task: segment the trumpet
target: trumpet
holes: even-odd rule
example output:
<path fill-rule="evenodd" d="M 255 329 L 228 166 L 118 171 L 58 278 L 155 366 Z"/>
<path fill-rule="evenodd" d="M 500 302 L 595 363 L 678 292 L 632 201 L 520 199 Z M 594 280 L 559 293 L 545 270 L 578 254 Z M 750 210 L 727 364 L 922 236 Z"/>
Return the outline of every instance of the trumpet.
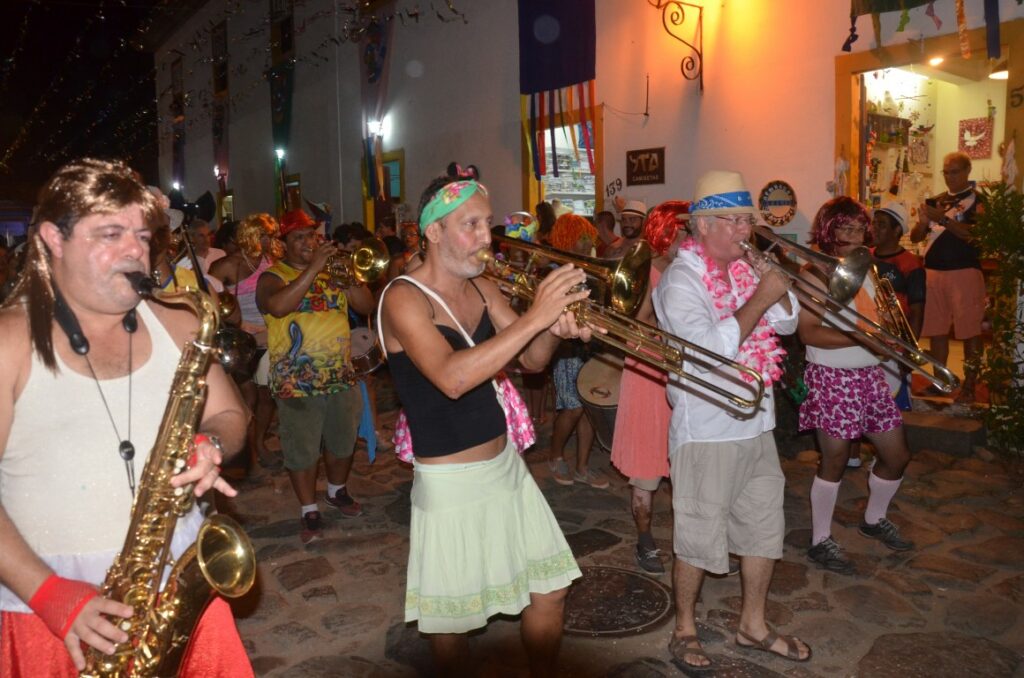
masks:
<path fill-rule="evenodd" d="M 758 406 L 764 394 L 764 380 L 757 371 L 662 330 L 588 298 L 567 306 L 579 323 L 597 330 L 592 337 L 657 369 L 672 373 L 718 395 L 739 408 L 752 409 Z M 646 292 L 650 258 L 638 256 L 618 262 L 614 261 L 605 262 L 562 252 L 516 239 L 495 237 L 510 247 L 551 260 L 572 263 L 599 278 L 616 281 L 608 287 L 612 293 L 627 294 L 627 301 L 637 288 L 641 289 L 640 301 Z M 507 297 L 533 301 L 539 278 L 529 271 L 498 259 L 487 249 L 477 255 L 485 264 L 483 276 L 494 282 Z M 683 348 L 708 360 L 723 364 L 739 373 L 753 397 L 745 398 L 706 380 L 684 371 L 683 366 Z"/>
<path fill-rule="evenodd" d="M 792 290 L 803 306 L 824 317 L 827 312 L 829 320 L 842 323 L 866 348 L 879 355 L 897 362 L 920 374 L 942 392 L 949 393 L 959 386 L 959 379 L 940 362 L 919 348 L 915 340 L 910 341 L 891 331 L 847 305 L 859 289 L 868 273 L 873 270 L 869 251 L 860 246 L 844 259 L 836 259 L 784 239 L 764 227 L 754 226 L 754 232 L 772 243 L 771 249 L 762 252 L 749 242 L 741 242 L 740 246 L 752 257 L 785 275 L 793 284 Z M 828 294 L 801 277 L 792 273 L 768 256 L 767 252 L 776 247 L 793 251 L 818 268 L 831 269 L 828 279 Z M 933 367 L 934 375 L 923 369 L 928 363 Z M 835 296 L 831 291 L 835 289 L 841 293 Z M 859 277 L 860 281 L 854 287 L 853 282 Z M 876 305 L 879 294 L 876 289 Z"/>
<path fill-rule="evenodd" d="M 390 264 L 390 255 L 386 246 L 380 238 L 373 237 L 365 239 L 360 246 L 351 253 L 343 252 L 330 256 L 327 261 L 324 269 L 333 280 L 343 287 L 348 287 L 358 284 L 371 284 L 379 280 L 387 271 Z"/>

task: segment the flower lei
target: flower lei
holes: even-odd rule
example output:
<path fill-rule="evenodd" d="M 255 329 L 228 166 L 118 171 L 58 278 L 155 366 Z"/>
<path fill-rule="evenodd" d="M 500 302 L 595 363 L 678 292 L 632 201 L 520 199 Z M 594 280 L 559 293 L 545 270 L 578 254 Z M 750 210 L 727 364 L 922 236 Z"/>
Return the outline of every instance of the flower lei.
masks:
<path fill-rule="evenodd" d="M 704 264 L 705 270 L 702 279 L 719 314 L 719 320 L 732 316 L 740 305 L 748 300 L 756 290 L 758 282 L 749 263 L 740 258 L 729 265 L 728 275 L 707 255 L 702 244 L 692 238 L 687 240 L 680 246 L 680 250 L 690 252 Z M 741 346 L 734 360 L 761 373 L 766 387 L 779 380 L 783 373 L 781 362 L 786 353 L 773 329 L 763 315 Z M 750 383 L 754 378 L 742 372 L 741 377 Z M 730 275 L 735 284 L 736 293 L 730 283 Z"/>

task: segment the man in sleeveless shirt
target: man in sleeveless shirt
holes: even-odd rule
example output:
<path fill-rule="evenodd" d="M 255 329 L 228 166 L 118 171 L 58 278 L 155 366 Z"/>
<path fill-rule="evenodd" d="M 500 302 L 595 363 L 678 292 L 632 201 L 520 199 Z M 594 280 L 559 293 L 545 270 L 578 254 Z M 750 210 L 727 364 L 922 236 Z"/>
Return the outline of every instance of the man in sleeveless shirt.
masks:
<path fill-rule="evenodd" d="M 316 498 L 316 482 L 322 447 L 327 477 L 327 503 L 338 509 L 342 517 L 351 518 L 362 515 L 361 505 L 351 497 L 345 486 L 351 469 L 362 407 L 361 391 L 352 385 L 348 305 L 363 315 L 371 313 L 375 300 L 365 285 L 344 287 L 324 270 L 329 259 L 340 251 L 333 241 L 319 243 L 314 220 L 299 209 L 282 215 L 279 231 L 284 242 L 284 258 L 262 274 L 257 284 L 256 301 L 267 322 L 271 393 L 278 407 L 281 443 L 285 466 L 300 505 L 300 540 L 305 544 L 323 538 L 323 521 Z"/>
<path fill-rule="evenodd" d="M 198 318 L 184 307 L 140 301 L 124 273 L 149 273 L 149 243 L 160 214 L 156 201 L 125 164 L 83 158 L 61 168 L 43 188 L 31 228 L 25 273 L 0 316 L 5 358 L 0 368 L 0 647 L 0 675 L 74 676 L 85 666 L 81 643 L 109 654 L 129 637 L 110 621 L 133 614 L 129 606 L 97 595 L 96 589 L 125 540 L 130 521 L 133 495 L 164 415 L 165 399 L 180 359 L 180 347 L 194 336 Z M 213 360 L 208 373 L 208 393 L 190 466 L 170 482 L 177 487 L 194 483 L 197 497 L 213 488 L 233 497 L 236 493 L 219 475 L 219 463 L 242 447 L 248 413 L 219 364 Z M 182 675 L 253 676 L 227 604 L 215 598 L 192 635 L 193 648 L 185 661 Z M 170 550 L 175 558 L 195 539 L 202 516 L 197 508 L 178 520 Z M 68 312 L 56 313 L 55 294 Z"/>
<path fill-rule="evenodd" d="M 561 640 L 564 598 L 569 582 L 581 575 L 557 522 L 515 447 L 492 378 L 516 357 L 526 369 L 539 369 L 547 363 L 561 338 L 590 337 L 588 329 L 580 330 L 565 306 L 587 294 L 569 291 L 584 280 L 582 272 L 569 265 L 556 269 L 538 286 L 531 306 L 521 317 L 514 312 L 495 284 L 484 278 L 480 254 L 489 252 L 493 217 L 486 189 L 471 177 L 440 177 L 429 185 L 421 198 L 419 227 L 427 244 L 425 262 L 410 275 L 397 279 L 382 296 L 379 329 L 397 392 L 405 408 L 415 457 L 405 618 L 430 637 L 439 675 L 470 675 L 467 631 L 485 626 L 493 614 L 522 614 L 522 636 L 533 676 L 556 676 L 556 659 Z"/>

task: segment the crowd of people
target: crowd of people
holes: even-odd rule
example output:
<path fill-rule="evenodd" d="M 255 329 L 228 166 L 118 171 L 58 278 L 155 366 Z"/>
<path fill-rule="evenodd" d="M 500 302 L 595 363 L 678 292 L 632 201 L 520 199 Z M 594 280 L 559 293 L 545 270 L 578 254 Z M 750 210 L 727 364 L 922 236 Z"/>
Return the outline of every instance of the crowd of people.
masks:
<path fill-rule="evenodd" d="M 163 415 L 163 402 L 137 394 L 166 393 L 184 342 L 197 331 L 193 314 L 139 296 L 128 277 L 142 272 L 164 291 L 201 287 L 219 301 L 222 324 L 249 338 L 224 350 L 235 359 L 208 368 L 208 395 L 188 464 L 170 481 L 177 487 L 237 494 L 224 477 L 260 468 L 287 473 L 298 505 L 297 534 L 304 545 L 324 537 L 317 492 L 321 461 L 326 475 L 325 504 L 353 520 L 364 511 L 347 487 L 359 437 L 371 452 L 393 448 L 413 465 L 405 618 L 429 637 L 441 675 L 463 675 L 472 664 L 466 636 L 497 614 L 519 615 L 532 675 L 556 675 L 567 588 L 582 573 L 523 456 L 544 413 L 548 379 L 553 383 L 555 416 L 546 467 L 555 483 L 609 489 L 609 477 L 590 462 L 596 431 L 576 385 L 586 359 L 603 351 L 602 331 L 578 320 L 574 310 L 592 294 L 576 257 L 622 258 L 645 243 L 653 253 L 648 284 L 634 316 L 672 340 L 704 348 L 702 360 L 684 360 L 682 375 L 665 373 L 638 356 L 625 358 L 609 459 L 630 485 L 637 567 L 659 575 L 667 568 L 651 530 L 653 498 L 667 479 L 674 511 L 671 568 L 677 618 L 667 652 L 696 671 L 711 664 L 697 635 L 696 606 L 705 575 L 739 574 L 743 594 L 735 644 L 803 663 L 812 649 L 797 637 L 777 634 L 765 621 L 769 584 L 784 541 L 783 476 L 775 444 L 774 384 L 783 378 L 781 335 L 797 334 L 806 350 L 807 395 L 799 407 L 799 427 L 815 432 L 822 459 L 810 489 L 813 532 L 806 555 L 816 566 L 847 575 L 856 570 L 830 531 L 842 475 L 862 438 L 875 449 L 860 534 L 898 552 L 915 548 L 886 516 L 910 459 L 899 408 L 909 389 L 906 372 L 887 364 L 840 316 L 849 310 L 877 320 L 877 278 L 869 276 L 852 299 L 827 310 L 802 304 L 782 266 L 749 250 L 759 216 L 738 172 L 715 170 L 701 175 L 690 201 L 668 201 L 652 208 L 631 199 L 590 219 L 543 204 L 497 230 L 540 243 L 553 254 L 534 271 L 530 302 L 509 299 L 493 275 L 483 275 L 493 257 L 491 197 L 476 168 L 440 175 L 422 193 L 416 223 L 385 219 L 373 232 L 356 222 L 330 231 L 301 209 L 245 217 L 218 227 L 169 207 L 166 198 L 121 163 L 85 159 L 63 166 L 44 187 L 0 316 L 7 357 L 0 373 L 0 675 L 35 675 L 25 667 L 44 656 L 47 675 L 74 675 L 86 665 L 82 645 L 110 654 L 130 640 L 114 621 L 140 612 L 96 591 L 126 534 L 141 470 Z M 810 240 L 823 254 L 838 257 L 872 244 L 879 276 L 890 282 L 913 331 L 929 337 L 941 360 L 951 331 L 977 357 L 984 290 L 969 232 L 980 203 L 965 156 L 951 154 L 943 165 L 949 192 L 920 207 L 916 226 L 900 202 L 871 211 L 848 196 L 827 201 L 815 215 Z M 182 675 L 252 676 L 227 605 L 217 597 L 196 626 Z M 353 367 L 353 335 L 372 327 L 403 409 L 392 439 L 377 422 L 373 374 Z M 386 272 L 371 282 L 335 270 L 374 236 L 387 248 Z M 758 375 L 766 390 L 754 407 L 745 409 L 720 394 L 751 386 L 729 366 L 738 364 Z M 169 550 L 178 555 L 191 543 L 208 501 L 181 518 Z M 898 244 L 911 227 L 910 237 L 933 242 L 923 263 Z M 810 265 L 798 274 L 823 294 L 828 282 Z M 521 371 L 527 402 L 504 374 Z M 275 420 L 281 452 L 266 445 Z M 571 468 L 563 450 L 574 434 L 576 446 Z M 973 397 L 977 374 L 968 372 L 965 389 Z"/>

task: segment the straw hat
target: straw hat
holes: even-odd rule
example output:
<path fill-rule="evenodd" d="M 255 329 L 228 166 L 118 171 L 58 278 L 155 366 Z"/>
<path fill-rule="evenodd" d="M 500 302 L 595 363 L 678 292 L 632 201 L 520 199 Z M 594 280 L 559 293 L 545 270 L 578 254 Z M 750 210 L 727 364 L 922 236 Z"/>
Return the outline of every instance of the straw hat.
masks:
<path fill-rule="evenodd" d="M 642 218 L 646 217 L 647 213 L 647 208 L 644 202 L 637 200 L 629 200 L 621 210 L 619 215 L 636 215 Z"/>
<path fill-rule="evenodd" d="M 902 233 L 905 234 L 907 229 L 908 211 L 904 203 L 896 201 L 887 204 L 875 210 L 875 212 L 883 212 L 889 214 L 900 228 Z"/>
<path fill-rule="evenodd" d="M 719 170 L 710 170 L 700 177 L 696 184 L 694 201 L 691 205 L 690 214 L 694 216 L 710 215 L 751 214 L 756 220 L 757 216 L 752 197 L 741 174 L 733 171 Z"/>

